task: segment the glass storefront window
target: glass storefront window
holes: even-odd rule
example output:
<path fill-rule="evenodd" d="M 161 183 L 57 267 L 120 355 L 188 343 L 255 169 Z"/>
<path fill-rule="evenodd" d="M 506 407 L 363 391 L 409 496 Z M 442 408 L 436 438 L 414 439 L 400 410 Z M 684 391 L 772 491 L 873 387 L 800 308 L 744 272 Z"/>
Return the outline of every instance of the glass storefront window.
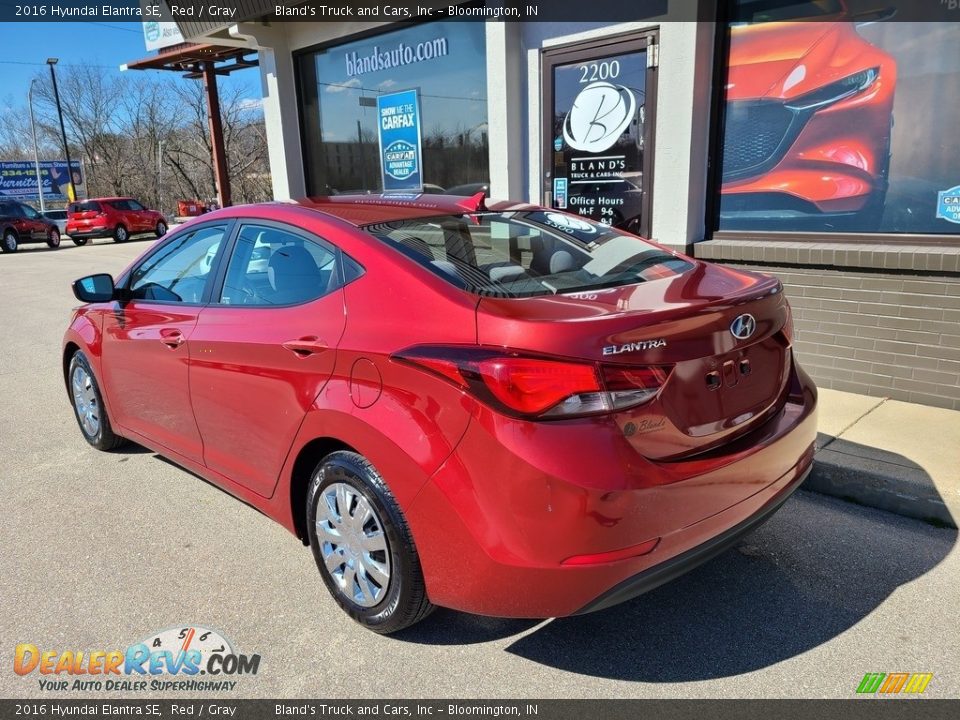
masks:
<path fill-rule="evenodd" d="M 722 163 L 718 229 L 823 233 L 960 234 L 960 147 L 953 141 L 952 110 L 960 101 L 960 24 L 893 22 L 870 0 L 732 0 L 720 159 Z"/>
<path fill-rule="evenodd" d="M 308 191 L 311 196 L 350 192 L 381 192 L 382 184 L 377 118 L 377 95 L 415 89 L 419 91 L 424 192 L 440 192 L 471 184 L 489 183 L 485 23 L 455 22 L 433 22 L 411 26 L 299 55 L 301 111 Z"/>

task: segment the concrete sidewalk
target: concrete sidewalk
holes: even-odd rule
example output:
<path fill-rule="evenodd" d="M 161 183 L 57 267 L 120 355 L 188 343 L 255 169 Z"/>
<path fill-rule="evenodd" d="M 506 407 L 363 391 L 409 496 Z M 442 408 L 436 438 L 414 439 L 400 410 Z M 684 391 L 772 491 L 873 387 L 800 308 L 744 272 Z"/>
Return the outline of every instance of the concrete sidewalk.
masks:
<path fill-rule="evenodd" d="M 818 450 L 813 471 L 804 485 L 807 489 L 910 517 L 955 528 L 960 517 L 960 412 L 882 398 L 864 396 L 834 390 L 820 389 Z"/>

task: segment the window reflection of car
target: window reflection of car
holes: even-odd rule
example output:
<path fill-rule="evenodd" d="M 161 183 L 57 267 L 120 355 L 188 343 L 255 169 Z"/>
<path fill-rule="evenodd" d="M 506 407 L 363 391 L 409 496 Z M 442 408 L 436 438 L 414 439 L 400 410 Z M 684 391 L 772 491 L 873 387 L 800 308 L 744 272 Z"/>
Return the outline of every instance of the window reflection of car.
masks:
<path fill-rule="evenodd" d="M 723 147 L 721 216 L 728 228 L 735 222 L 780 218 L 794 222 L 808 219 L 865 230 L 879 223 L 888 183 L 894 91 L 897 71 L 895 59 L 860 36 L 853 21 L 864 17 L 849 14 L 845 5 L 837 0 L 789 4 L 767 0 L 739 4 L 739 22 L 732 26 Z M 818 22 L 781 22 L 787 19 L 815 16 L 822 17 Z M 870 20 L 884 15 L 872 11 Z"/>

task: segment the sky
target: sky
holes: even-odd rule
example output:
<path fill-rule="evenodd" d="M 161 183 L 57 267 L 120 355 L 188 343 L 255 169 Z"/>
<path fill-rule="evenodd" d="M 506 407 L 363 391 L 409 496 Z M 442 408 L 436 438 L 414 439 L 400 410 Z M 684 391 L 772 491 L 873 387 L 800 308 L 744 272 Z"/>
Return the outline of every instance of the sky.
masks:
<path fill-rule="evenodd" d="M 140 22 L 18 23 L 0 23 L 0 71 L 0 109 L 25 105 L 31 78 L 41 71 L 49 77 L 45 64 L 47 57 L 59 57 L 58 68 L 70 65 L 96 65 L 105 73 L 120 73 L 119 65 L 155 54 L 146 50 Z M 230 76 L 217 78 L 223 89 L 237 84 L 245 86 L 250 97 L 260 98 L 259 74 L 256 68 L 237 72 Z M 145 72 L 167 78 L 172 82 L 181 82 L 174 73 L 159 71 L 128 71 Z"/>

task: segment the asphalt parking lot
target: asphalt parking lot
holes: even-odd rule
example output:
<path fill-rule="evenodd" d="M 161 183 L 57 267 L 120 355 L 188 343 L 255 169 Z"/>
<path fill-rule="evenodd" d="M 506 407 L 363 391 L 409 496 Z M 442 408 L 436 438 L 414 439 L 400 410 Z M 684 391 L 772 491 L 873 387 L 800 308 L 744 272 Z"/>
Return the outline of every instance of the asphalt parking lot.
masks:
<path fill-rule="evenodd" d="M 960 566 L 956 532 L 801 491 L 769 523 L 732 550 L 690 574 L 643 597 L 593 616 L 540 622 L 488 619 L 439 610 L 423 624 L 391 638 L 379 637 L 351 623 L 328 596 L 308 550 L 276 524 L 221 491 L 140 447 L 105 455 L 84 443 L 69 407 L 60 372 L 60 340 L 73 305 L 70 280 L 93 271 L 119 272 L 150 240 L 118 245 L 104 240 L 79 248 L 67 242 L 55 253 L 37 245 L 0 258 L 0 326 L 2 330 L 0 468 L 5 520 L 0 526 L 3 588 L 0 614 L 0 697 L 42 697 L 36 674 L 22 678 L 11 671 L 15 644 L 25 642 L 56 650 L 124 648 L 164 628 L 198 624 L 220 630 L 239 651 L 263 656 L 257 676 L 242 678 L 229 697 L 391 698 L 396 697 L 657 697 L 851 697 L 865 672 L 933 672 L 926 696 L 960 697 L 960 626 L 955 615 Z"/>

